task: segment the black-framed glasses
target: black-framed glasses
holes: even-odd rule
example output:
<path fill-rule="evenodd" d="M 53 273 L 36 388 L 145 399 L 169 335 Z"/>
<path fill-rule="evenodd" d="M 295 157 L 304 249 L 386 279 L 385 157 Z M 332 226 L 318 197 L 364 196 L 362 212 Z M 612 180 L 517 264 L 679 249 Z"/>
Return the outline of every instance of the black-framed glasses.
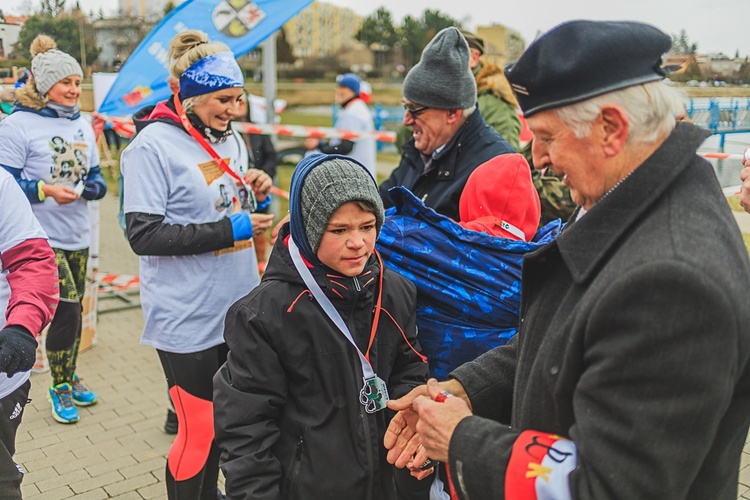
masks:
<path fill-rule="evenodd" d="M 420 114 L 431 108 L 427 106 L 420 107 L 415 109 L 409 107 L 406 103 L 402 103 L 402 107 L 404 108 L 405 112 L 408 112 L 412 119 L 416 120 Z"/>

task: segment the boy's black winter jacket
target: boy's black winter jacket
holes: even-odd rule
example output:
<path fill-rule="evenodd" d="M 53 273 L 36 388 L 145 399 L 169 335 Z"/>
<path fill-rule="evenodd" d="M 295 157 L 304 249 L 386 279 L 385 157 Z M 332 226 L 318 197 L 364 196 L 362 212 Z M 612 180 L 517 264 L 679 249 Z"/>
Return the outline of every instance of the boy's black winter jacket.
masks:
<path fill-rule="evenodd" d="M 355 349 L 316 303 L 295 268 L 287 248 L 288 224 L 278 238 L 261 284 L 229 309 L 225 324 L 225 338 L 230 350 L 228 361 L 214 377 L 215 438 L 222 450 L 221 465 L 225 475 L 228 499 L 341 499 L 346 498 L 369 499 L 423 498 L 431 480 L 419 482 L 386 462 L 383 437 L 392 412 L 388 409 L 369 415 L 358 401 L 363 381 L 362 367 Z M 416 289 L 412 283 L 386 268 L 383 281 L 382 312 L 369 358 L 377 374 L 387 383 L 391 398 L 398 398 L 427 380 L 428 367 L 412 349 L 420 350 L 416 337 L 415 314 Z M 363 354 L 367 350 L 381 269 L 373 255 L 361 275 L 351 278 L 317 268 L 311 269 L 313 276 L 344 319 Z"/>

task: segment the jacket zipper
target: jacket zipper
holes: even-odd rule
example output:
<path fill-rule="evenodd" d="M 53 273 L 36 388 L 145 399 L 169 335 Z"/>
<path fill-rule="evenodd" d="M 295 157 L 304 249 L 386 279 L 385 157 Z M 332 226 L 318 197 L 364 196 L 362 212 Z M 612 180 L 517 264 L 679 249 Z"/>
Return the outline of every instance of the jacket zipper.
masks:
<path fill-rule="evenodd" d="M 364 406 L 360 405 L 360 415 L 362 419 L 365 439 L 366 453 L 368 475 L 367 500 L 372 499 L 373 493 L 374 472 L 373 455 L 373 450 L 371 441 L 369 416 L 366 412 Z M 350 316 L 356 314 L 356 308 L 360 298 L 358 293 L 357 293 L 352 305 Z M 358 292 L 362 290 L 360 283 L 357 277 L 355 276 L 352 278 L 355 289 Z M 359 364 L 359 358 L 357 355 L 356 363 Z M 364 380 L 362 372 L 359 377 Z"/>
<path fill-rule="evenodd" d="M 370 433 L 370 427 L 369 416 L 366 412 L 364 406 L 360 404 L 360 413 L 363 423 L 366 452 L 367 467 L 368 473 L 367 500 L 372 499 L 373 491 L 374 471 L 373 460 L 373 452 Z"/>
<path fill-rule="evenodd" d="M 301 464 L 302 447 L 304 443 L 304 437 L 301 435 L 299 435 L 296 447 L 295 458 L 290 471 L 289 478 L 289 498 L 294 498 L 295 496 L 299 473 L 299 469 Z"/>

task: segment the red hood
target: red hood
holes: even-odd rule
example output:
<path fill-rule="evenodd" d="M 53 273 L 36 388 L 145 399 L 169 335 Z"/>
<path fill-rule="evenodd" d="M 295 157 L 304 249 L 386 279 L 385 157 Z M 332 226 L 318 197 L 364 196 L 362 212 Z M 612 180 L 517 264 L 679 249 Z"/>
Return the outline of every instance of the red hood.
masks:
<path fill-rule="evenodd" d="M 161 119 L 166 118 L 170 119 L 180 124 L 180 119 L 176 112 L 167 105 L 167 101 L 163 101 L 158 103 L 148 117 L 147 120 L 157 120 Z"/>
<path fill-rule="evenodd" d="M 541 215 L 541 207 L 539 197 L 532 180 L 530 168 L 522 154 L 502 154 L 477 167 L 468 179 L 459 202 L 460 225 L 467 229 L 484 232 L 494 236 L 529 241 L 537 230 Z"/>

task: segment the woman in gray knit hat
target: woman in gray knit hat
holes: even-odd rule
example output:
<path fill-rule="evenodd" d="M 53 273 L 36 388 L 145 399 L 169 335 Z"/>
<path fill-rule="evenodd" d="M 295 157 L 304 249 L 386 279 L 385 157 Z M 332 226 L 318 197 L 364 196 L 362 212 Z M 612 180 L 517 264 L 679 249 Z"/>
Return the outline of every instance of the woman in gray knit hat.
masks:
<path fill-rule="evenodd" d="M 260 285 L 228 310 L 224 335 L 231 354 L 214 379 L 215 438 L 221 449 L 228 498 L 377 498 L 383 500 L 401 498 L 427 498 L 430 481 L 420 481 L 386 463 L 382 442 L 390 415 L 384 409 L 389 393 L 393 398 L 427 378 L 427 367 L 416 338 L 415 315 L 416 292 L 413 283 L 385 268 L 374 247 L 385 216 L 375 181 L 363 165 L 346 156 L 317 154 L 306 158 L 295 168 L 290 193 L 290 222 L 282 228 Z"/>
<path fill-rule="evenodd" d="M 108 189 L 100 172 L 98 151 L 93 130 L 79 112 L 82 72 L 80 65 L 73 57 L 57 49 L 54 41 L 46 35 L 38 35 L 31 44 L 31 73 L 26 84 L 16 90 L 14 112 L 0 123 L 0 164 L 16 178 L 31 204 L 34 214 L 49 237 L 49 242 L 56 254 L 60 283 L 60 302 L 47 334 L 46 347 L 52 380 L 48 395 L 52 405 L 52 416 L 60 423 L 76 423 L 79 419 L 77 407 L 97 404 L 97 396 L 85 387 L 76 373 L 78 348 L 80 341 L 82 321 L 81 317 L 90 239 L 87 201 L 102 199 Z"/>

